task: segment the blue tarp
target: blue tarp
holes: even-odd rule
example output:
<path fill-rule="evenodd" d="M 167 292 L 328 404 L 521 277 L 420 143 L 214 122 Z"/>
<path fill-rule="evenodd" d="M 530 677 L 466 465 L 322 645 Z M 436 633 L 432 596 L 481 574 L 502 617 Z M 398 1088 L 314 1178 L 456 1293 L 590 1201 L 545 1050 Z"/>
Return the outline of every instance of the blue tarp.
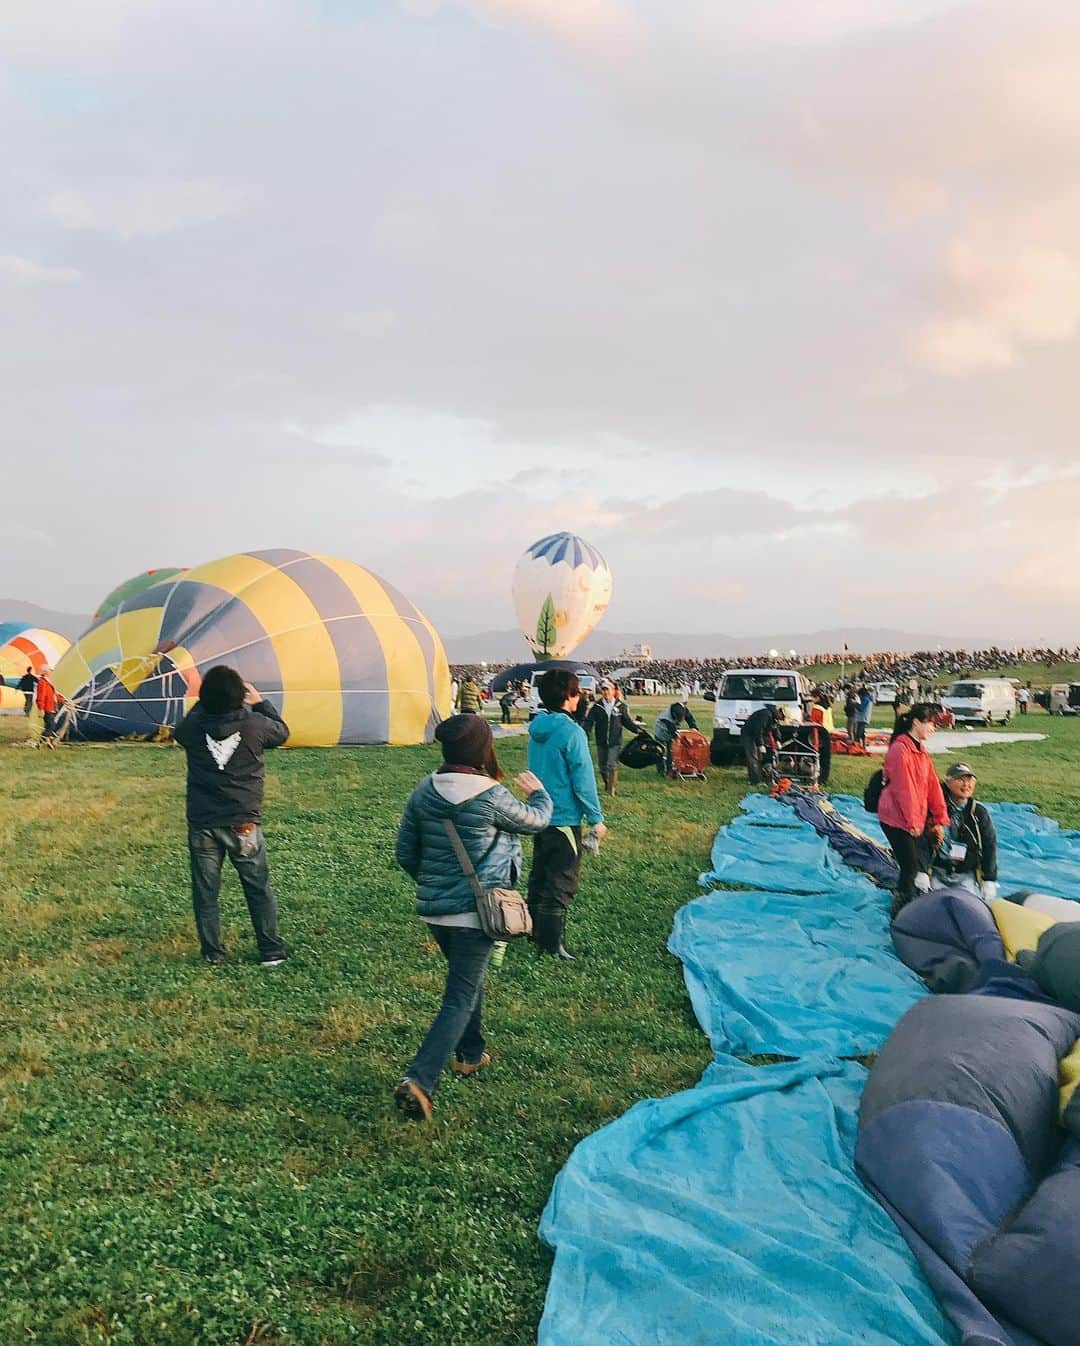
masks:
<path fill-rule="evenodd" d="M 684 975 L 694 1010 L 716 1053 L 804 1056 L 811 1053 L 853 1056 L 877 1050 L 904 1012 L 926 992 L 920 978 L 897 960 L 890 939 L 887 894 L 849 866 L 809 824 L 799 819 L 790 804 L 754 794 L 744 802 L 745 813 L 719 832 L 712 849 L 712 869 L 700 877 L 700 884 L 739 883 L 759 889 L 751 892 L 716 892 L 688 904 L 677 913 L 668 948 L 684 963 Z"/>
<path fill-rule="evenodd" d="M 888 895 L 854 874 L 851 882 L 815 896 L 785 892 L 720 892 L 693 901 L 677 913 L 668 948 L 684 963 L 684 977 L 694 1010 L 717 1055 L 774 1054 L 800 1057 L 810 1052 L 852 1057 L 879 1049 L 902 1014 L 927 992 L 919 977 L 896 958 L 889 936 Z"/>
<path fill-rule="evenodd" d="M 754 1068 L 731 1060 L 710 1066 L 698 1087 L 670 1098 L 645 1102 L 578 1145 L 556 1182 L 541 1224 L 541 1236 L 558 1250 L 538 1339 L 541 1346 L 717 1346 L 943 1346 L 956 1340 L 895 1224 L 855 1177 L 853 1162 L 858 1103 L 866 1073 L 857 1063 L 826 1064 L 818 1060 Z"/>
<path fill-rule="evenodd" d="M 874 1050 L 924 989 L 889 949 L 886 894 L 844 865 L 788 805 L 754 794 L 713 847 L 713 872 L 702 881 L 747 885 L 758 891 L 709 893 L 679 911 L 669 947 L 683 960 L 691 1000 L 719 1058 L 694 1091 L 643 1103 L 578 1145 L 556 1183 L 541 1224 L 541 1235 L 557 1252 L 540 1334 L 540 1346 L 658 1346 L 731 1342 L 735 1346 L 924 1343 L 943 1346 L 956 1340 L 895 1226 L 854 1176 L 852 1155 L 863 1068 L 834 1058 Z M 756 1068 L 731 1059 L 735 1053 L 799 1054 L 800 1061 Z"/>

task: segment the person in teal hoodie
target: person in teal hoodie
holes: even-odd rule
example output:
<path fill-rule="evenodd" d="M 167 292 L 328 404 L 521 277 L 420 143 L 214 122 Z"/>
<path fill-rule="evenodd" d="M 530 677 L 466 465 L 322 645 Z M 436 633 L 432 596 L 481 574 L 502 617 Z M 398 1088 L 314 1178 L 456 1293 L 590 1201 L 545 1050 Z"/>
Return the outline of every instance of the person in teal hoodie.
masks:
<path fill-rule="evenodd" d="M 533 938 L 540 952 L 562 959 L 573 959 L 562 944 L 566 912 L 579 886 L 583 819 L 598 841 L 606 834 L 586 733 L 575 718 L 582 694 L 577 675 L 565 669 L 551 669 L 539 681 L 538 688 L 542 709 L 529 726 L 528 767 L 541 781 L 554 804 L 550 825 L 535 837 L 527 898 L 533 921 Z"/>

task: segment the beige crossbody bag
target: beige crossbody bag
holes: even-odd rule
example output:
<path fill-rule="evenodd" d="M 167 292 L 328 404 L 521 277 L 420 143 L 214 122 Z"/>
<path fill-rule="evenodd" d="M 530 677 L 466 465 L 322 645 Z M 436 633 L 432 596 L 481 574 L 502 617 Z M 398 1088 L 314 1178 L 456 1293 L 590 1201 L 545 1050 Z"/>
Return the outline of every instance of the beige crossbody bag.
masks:
<path fill-rule="evenodd" d="M 518 890 L 497 888 L 486 889 L 481 886 L 472 861 L 453 822 L 443 818 L 443 823 L 462 869 L 468 878 L 474 895 L 481 928 L 488 937 L 496 941 L 502 942 L 532 934 L 532 918 L 524 899 Z"/>

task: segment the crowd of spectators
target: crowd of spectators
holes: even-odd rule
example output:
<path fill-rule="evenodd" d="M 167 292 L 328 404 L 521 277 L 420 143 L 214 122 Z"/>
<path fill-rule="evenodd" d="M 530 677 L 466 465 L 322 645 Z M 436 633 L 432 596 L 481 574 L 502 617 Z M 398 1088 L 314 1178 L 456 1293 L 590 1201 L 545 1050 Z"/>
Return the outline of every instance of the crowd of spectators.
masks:
<path fill-rule="evenodd" d="M 1080 648 L 993 648 L 978 650 L 955 650 L 859 653 L 848 651 L 815 655 L 810 659 L 772 656 L 631 661 L 623 658 L 587 661 L 603 676 L 610 676 L 622 668 L 633 667 L 636 676 L 654 682 L 662 695 L 677 695 L 688 687 L 694 696 L 715 687 L 728 668 L 779 668 L 805 665 L 846 667 L 864 681 L 900 680 L 909 684 L 913 679 L 921 690 L 942 681 L 1009 668 L 1019 663 L 1038 664 L 1050 669 L 1062 662 L 1080 662 Z M 459 682 L 471 677 L 484 688 L 492 676 L 510 665 L 501 663 L 452 665 L 452 676 Z M 839 675 L 825 686 L 838 690 L 842 682 Z"/>

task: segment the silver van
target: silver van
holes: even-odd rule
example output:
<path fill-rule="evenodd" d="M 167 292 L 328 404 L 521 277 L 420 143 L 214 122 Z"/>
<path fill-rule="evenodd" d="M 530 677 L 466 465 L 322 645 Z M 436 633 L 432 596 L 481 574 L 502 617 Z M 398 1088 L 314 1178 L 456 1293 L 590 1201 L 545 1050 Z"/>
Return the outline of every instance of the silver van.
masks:
<path fill-rule="evenodd" d="M 953 715 L 958 724 L 977 724 L 987 727 L 994 723 L 1009 723 L 1016 711 L 1016 701 L 1015 686 L 1011 680 L 998 678 L 960 680 L 949 685 L 942 698 L 942 703 Z"/>

